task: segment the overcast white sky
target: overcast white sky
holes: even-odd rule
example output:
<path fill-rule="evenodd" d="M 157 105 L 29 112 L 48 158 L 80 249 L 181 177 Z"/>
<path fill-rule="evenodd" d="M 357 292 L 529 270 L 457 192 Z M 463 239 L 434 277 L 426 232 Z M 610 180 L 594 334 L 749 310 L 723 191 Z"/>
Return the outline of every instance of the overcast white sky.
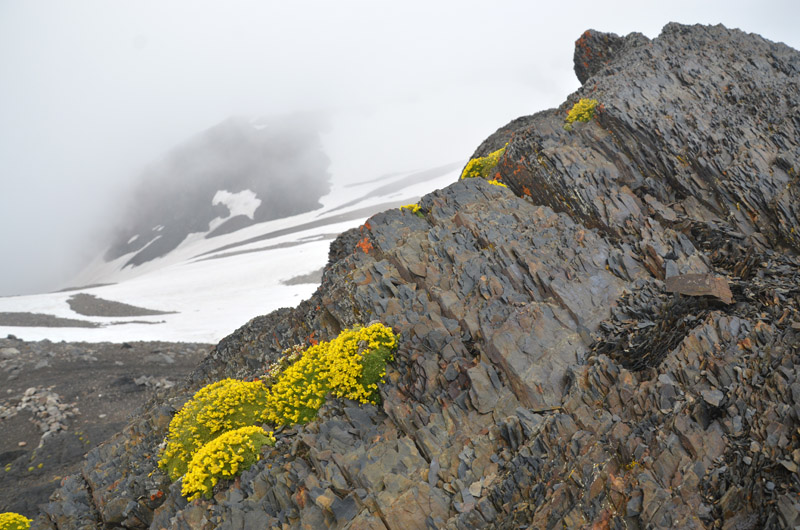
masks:
<path fill-rule="evenodd" d="M 112 222 L 120 192 L 144 166 L 174 145 L 232 115 L 257 116 L 308 110 L 332 110 L 331 129 L 326 139 L 335 178 L 371 178 L 378 172 L 419 168 L 467 158 L 482 139 L 513 118 L 560 104 L 579 85 L 572 71 L 573 43 L 588 28 L 625 34 L 635 30 L 654 38 L 666 22 L 722 23 L 800 48 L 797 28 L 800 12 L 797 1 L 564 2 L 502 1 L 231 1 L 71 1 L 0 0 L 0 295 L 62 288 L 92 248 L 102 228 Z"/>

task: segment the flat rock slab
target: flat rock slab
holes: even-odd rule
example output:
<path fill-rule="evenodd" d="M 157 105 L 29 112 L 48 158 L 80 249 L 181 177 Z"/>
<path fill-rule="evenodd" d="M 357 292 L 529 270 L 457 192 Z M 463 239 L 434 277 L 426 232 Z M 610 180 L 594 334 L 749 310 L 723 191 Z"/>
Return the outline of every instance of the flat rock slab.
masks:
<path fill-rule="evenodd" d="M 712 296 L 719 299 L 727 304 L 733 303 L 733 297 L 730 288 L 726 279 L 722 277 L 708 274 L 687 274 L 669 277 L 665 280 L 665 284 L 667 292 L 691 296 Z"/>

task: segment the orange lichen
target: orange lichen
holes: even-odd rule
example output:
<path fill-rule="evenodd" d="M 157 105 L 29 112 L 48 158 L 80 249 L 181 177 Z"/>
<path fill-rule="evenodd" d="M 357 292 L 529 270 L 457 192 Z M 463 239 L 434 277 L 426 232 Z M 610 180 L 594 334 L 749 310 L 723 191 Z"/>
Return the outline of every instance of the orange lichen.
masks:
<path fill-rule="evenodd" d="M 356 246 L 357 247 L 362 250 L 365 254 L 368 254 L 370 250 L 374 248 L 370 241 L 369 241 L 368 237 L 365 237 L 357 243 Z"/>

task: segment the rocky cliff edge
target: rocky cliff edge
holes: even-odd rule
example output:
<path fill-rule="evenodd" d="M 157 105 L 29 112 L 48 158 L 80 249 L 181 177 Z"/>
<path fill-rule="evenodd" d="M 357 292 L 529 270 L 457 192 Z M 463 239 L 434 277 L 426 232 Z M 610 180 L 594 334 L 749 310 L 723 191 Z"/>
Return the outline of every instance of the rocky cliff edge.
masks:
<path fill-rule="evenodd" d="M 475 178 L 459 182 L 420 200 L 422 218 L 406 210 L 385 211 L 334 242 L 320 288 L 308 302 L 252 320 L 220 343 L 181 389 L 152 404 L 117 437 L 89 454 L 81 474 L 66 478 L 33 528 L 519 528 L 740 528 L 789 527 L 800 524 L 800 313 L 799 231 L 800 189 L 800 54 L 787 46 L 724 27 L 669 25 L 653 41 L 635 33 L 626 37 L 587 31 L 576 42 L 575 67 L 583 86 L 559 108 L 516 120 L 487 139 L 474 156 L 483 156 L 509 142 L 497 168 L 508 190 Z M 317 421 L 277 433 L 278 444 L 239 478 L 218 488 L 213 499 L 187 503 L 156 467 L 157 452 L 173 412 L 199 387 L 226 376 L 252 377 L 285 348 L 335 336 L 342 329 L 378 319 L 400 334 L 400 346 L 381 389 L 382 407 L 328 400 Z M 599 101 L 593 120 L 564 129 L 566 112 L 582 97 Z"/>

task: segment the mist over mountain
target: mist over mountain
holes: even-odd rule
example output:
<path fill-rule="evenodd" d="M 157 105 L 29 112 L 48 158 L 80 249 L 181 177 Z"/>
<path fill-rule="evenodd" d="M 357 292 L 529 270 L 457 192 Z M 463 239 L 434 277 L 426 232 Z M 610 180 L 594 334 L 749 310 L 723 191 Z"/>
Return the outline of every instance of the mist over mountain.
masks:
<path fill-rule="evenodd" d="M 123 266 L 135 266 L 163 256 L 178 246 L 191 233 L 204 232 L 206 238 L 216 237 L 258 223 L 306 212 L 321 207 L 319 199 L 330 191 L 329 160 L 322 149 L 317 129 L 318 121 L 302 116 L 252 120 L 233 116 L 171 150 L 161 159 L 147 167 L 125 199 L 118 224 L 104 257 L 107 262 L 132 254 Z"/>

